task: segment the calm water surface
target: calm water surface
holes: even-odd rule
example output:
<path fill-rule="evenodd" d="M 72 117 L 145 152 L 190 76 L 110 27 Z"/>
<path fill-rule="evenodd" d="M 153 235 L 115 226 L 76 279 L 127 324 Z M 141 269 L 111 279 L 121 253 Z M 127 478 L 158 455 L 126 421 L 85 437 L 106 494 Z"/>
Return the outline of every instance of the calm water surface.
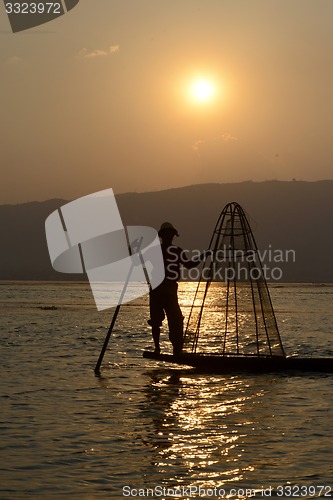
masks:
<path fill-rule="evenodd" d="M 306 498 L 333 495 L 332 485 L 333 469 L 332 437 L 333 405 L 332 398 L 333 374 L 203 375 L 189 368 L 173 366 L 143 359 L 141 352 L 152 344 L 147 321 L 148 297 L 122 307 L 105 359 L 101 377 L 95 377 L 93 372 L 113 311 L 96 312 L 87 284 L 43 283 L 0 283 L 1 336 L 1 468 L 0 499 L 41 498 L 119 499 L 124 498 L 257 498 L 286 496 Z M 333 328 L 333 286 L 274 285 L 271 292 L 283 342 L 288 354 L 333 356 L 332 338 Z M 188 312 L 187 306 L 194 285 L 185 284 L 180 286 L 180 298 L 185 316 Z M 166 339 L 161 348 L 167 352 L 170 348 Z"/>

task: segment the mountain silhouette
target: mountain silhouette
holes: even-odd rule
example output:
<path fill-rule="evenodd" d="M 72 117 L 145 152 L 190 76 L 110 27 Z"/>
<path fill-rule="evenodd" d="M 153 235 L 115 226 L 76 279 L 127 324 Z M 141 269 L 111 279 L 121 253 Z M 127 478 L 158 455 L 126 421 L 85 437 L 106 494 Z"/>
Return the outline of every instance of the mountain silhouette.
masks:
<path fill-rule="evenodd" d="M 169 221 L 177 228 L 180 236 L 174 241 L 178 245 L 187 250 L 202 250 L 208 247 L 217 218 L 226 204 L 233 201 L 239 203 L 246 212 L 259 249 L 264 258 L 264 263 L 272 269 L 278 267 L 282 272 L 281 281 L 290 282 L 310 282 L 333 283 L 333 234 L 331 229 L 333 212 L 333 180 L 312 182 L 286 181 L 247 182 L 224 184 L 203 184 L 154 192 L 121 194 L 116 196 L 117 202 L 124 225 L 145 225 L 159 228 L 162 222 Z M 0 250 L 0 280 L 86 280 L 85 275 L 68 275 L 55 272 L 50 263 L 46 242 L 44 224 L 47 217 L 51 212 L 65 204 L 69 200 L 54 199 L 49 201 L 0 206 L 1 245 Z M 276 272 L 273 278 L 278 278 L 280 274 Z"/>

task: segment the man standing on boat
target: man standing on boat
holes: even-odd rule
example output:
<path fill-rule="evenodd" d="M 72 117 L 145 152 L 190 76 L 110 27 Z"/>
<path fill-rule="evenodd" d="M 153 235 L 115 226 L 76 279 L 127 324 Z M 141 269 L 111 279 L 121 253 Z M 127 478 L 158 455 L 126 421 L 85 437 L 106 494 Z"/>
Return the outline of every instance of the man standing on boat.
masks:
<path fill-rule="evenodd" d="M 178 301 L 178 281 L 180 278 L 180 267 L 181 265 L 188 269 L 191 269 L 199 265 L 201 261 L 205 256 L 205 252 L 200 255 L 199 260 L 194 261 L 187 259 L 185 253 L 180 247 L 173 245 L 173 240 L 175 236 L 179 236 L 177 231 L 172 224 L 168 222 L 164 222 L 161 226 L 158 234 L 161 240 L 161 246 L 163 257 L 165 272 L 165 277 L 162 283 L 156 288 L 150 290 L 150 319 L 148 323 L 152 328 L 152 334 L 155 346 L 155 353 L 160 354 L 160 328 L 165 317 L 167 317 L 169 332 L 169 339 L 173 346 L 173 353 L 178 354 L 182 351 L 183 345 L 183 316 Z"/>

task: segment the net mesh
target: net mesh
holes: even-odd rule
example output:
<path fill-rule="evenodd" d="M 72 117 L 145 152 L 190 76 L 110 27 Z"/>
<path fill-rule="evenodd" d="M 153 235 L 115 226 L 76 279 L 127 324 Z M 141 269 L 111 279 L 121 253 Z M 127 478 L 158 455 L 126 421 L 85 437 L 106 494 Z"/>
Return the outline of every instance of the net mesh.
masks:
<path fill-rule="evenodd" d="M 186 350 L 197 353 L 227 356 L 285 356 L 264 272 L 253 235 L 244 211 L 237 203 L 229 203 L 223 210 L 216 225 L 209 247 L 209 254 L 204 264 L 190 311 L 184 338 L 184 346 Z"/>

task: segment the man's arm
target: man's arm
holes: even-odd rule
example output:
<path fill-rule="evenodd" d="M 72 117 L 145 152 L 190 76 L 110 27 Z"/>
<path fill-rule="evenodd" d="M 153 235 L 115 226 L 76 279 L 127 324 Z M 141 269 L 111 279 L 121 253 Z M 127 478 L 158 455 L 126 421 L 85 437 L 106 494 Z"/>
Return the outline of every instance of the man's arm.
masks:
<path fill-rule="evenodd" d="M 202 260 L 206 258 L 209 251 L 203 251 L 199 257 L 199 258 L 191 260 L 192 259 L 188 259 L 184 251 L 180 249 L 180 262 L 185 268 L 190 269 L 196 267 L 200 264 Z"/>

